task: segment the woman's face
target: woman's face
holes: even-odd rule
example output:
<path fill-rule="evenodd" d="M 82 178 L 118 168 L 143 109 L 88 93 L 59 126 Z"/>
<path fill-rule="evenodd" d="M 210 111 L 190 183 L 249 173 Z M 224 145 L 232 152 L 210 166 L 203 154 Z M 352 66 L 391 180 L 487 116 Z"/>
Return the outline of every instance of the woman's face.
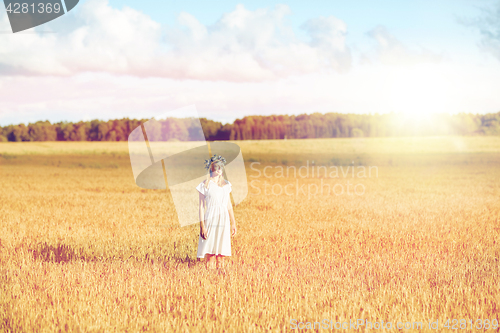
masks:
<path fill-rule="evenodd" d="M 222 174 L 222 167 L 216 164 L 215 163 L 213 170 L 213 176 L 221 176 Z"/>

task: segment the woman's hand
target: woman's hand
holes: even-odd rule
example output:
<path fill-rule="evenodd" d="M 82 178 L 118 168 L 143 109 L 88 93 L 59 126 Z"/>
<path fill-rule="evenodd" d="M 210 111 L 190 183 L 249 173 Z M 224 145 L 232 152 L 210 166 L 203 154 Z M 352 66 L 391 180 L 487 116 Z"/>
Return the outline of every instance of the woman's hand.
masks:
<path fill-rule="evenodd" d="M 200 225 L 200 236 L 204 239 L 206 240 L 208 235 L 206 228 L 203 222 Z"/>
<path fill-rule="evenodd" d="M 231 226 L 231 235 L 234 236 L 236 235 L 236 226 L 234 222 Z"/>

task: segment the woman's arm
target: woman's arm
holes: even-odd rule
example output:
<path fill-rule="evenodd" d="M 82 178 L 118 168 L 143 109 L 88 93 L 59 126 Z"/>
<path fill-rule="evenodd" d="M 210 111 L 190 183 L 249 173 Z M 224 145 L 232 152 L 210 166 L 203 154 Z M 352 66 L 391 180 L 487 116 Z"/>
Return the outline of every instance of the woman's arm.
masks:
<path fill-rule="evenodd" d="M 199 193 L 199 210 L 200 230 L 200 234 L 203 239 L 205 239 L 207 238 L 207 234 L 206 227 L 204 221 L 204 212 L 206 207 L 205 206 L 205 196 L 201 193 Z"/>
<path fill-rule="evenodd" d="M 233 237 L 236 233 L 236 225 L 233 208 L 231 202 L 231 200 L 228 200 L 228 204 L 227 206 L 230 218 L 231 224 L 231 233 Z"/>

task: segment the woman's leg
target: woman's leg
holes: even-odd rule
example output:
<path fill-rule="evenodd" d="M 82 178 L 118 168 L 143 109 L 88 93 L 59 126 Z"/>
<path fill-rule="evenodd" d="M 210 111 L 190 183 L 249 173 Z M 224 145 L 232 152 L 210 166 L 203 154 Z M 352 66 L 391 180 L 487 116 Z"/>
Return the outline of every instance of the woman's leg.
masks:
<path fill-rule="evenodd" d="M 222 263 L 224 261 L 222 260 L 224 256 L 222 255 L 217 255 L 216 258 L 216 267 L 218 268 L 222 268 L 224 267 Z"/>
<path fill-rule="evenodd" d="M 205 257 L 206 259 L 205 258 L 206 263 L 206 267 L 207 269 L 211 269 L 216 268 L 216 259 L 214 254 L 209 254 L 207 253 Z"/>

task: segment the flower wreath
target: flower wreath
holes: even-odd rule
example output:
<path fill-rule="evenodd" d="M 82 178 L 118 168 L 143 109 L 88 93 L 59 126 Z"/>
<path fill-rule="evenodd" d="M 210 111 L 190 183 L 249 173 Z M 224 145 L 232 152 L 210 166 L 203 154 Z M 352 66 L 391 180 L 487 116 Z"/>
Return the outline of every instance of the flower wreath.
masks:
<path fill-rule="evenodd" d="M 222 162 L 224 166 L 226 163 L 226 159 L 223 157 L 219 155 L 215 155 L 215 154 L 209 159 L 205 160 L 205 169 L 209 170 L 212 163 L 218 162 Z"/>

